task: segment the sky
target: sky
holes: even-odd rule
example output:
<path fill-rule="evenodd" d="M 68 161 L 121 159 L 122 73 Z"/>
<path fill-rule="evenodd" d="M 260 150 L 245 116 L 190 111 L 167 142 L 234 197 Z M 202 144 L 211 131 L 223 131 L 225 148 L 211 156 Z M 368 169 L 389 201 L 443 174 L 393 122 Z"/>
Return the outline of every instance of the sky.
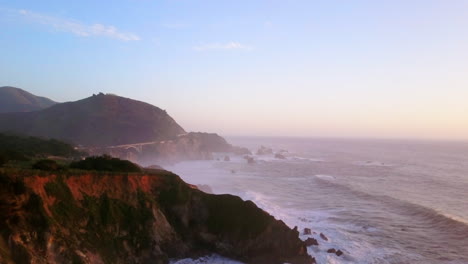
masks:
<path fill-rule="evenodd" d="M 14 86 L 61 102 L 78 100 L 99 92 L 110 93 L 147 102 L 166 110 L 185 130 L 214 132 L 227 136 L 352 137 L 444 139 L 468 139 L 468 15 L 468 0 L 422 0 L 343 1 L 283 0 L 122 0 L 106 1 L 84 0 L 51 1 L 21 0 L 10 1 L 0 0 L 0 86 Z"/>

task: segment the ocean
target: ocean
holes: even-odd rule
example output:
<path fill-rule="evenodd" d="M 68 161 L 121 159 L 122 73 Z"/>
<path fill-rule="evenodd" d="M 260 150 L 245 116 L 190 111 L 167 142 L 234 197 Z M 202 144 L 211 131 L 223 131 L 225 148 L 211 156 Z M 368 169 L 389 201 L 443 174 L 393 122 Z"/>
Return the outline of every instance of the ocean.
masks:
<path fill-rule="evenodd" d="M 219 154 L 213 161 L 188 161 L 165 167 L 183 178 L 187 183 L 209 185 L 214 194 L 227 193 L 237 195 L 246 200 L 251 200 L 276 218 L 282 220 L 291 227 L 298 226 L 299 230 L 309 228 L 314 232 L 310 235 L 301 234 L 301 240 L 311 236 L 318 240 L 320 246 L 310 246 L 307 251 L 320 263 L 468 263 L 468 142 L 409 141 L 405 140 L 260 138 L 228 138 L 229 143 L 249 148 L 254 154 L 255 163 L 250 165 L 242 156 L 230 156 L 230 161 L 224 161 L 224 154 Z M 196 260 L 181 260 L 173 262 L 178 264 L 193 263 L 239 263 L 216 256 L 210 256 Z M 273 149 L 273 154 L 255 155 L 260 145 Z M 326 252 L 331 247 L 345 253 L 340 256 Z M 276 159 L 274 153 L 280 153 L 287 159 Z M 324 233 L 328 240 L 321 239 L 319 233 Z"/>

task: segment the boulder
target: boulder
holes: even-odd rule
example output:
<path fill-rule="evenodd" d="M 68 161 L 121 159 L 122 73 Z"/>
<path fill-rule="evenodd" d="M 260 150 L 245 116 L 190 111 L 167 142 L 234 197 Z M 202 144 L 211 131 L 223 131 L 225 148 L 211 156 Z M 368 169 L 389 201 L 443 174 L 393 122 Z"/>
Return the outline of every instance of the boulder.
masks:
<path fill-rule="evenodd" d="M 316 239 L 312 238 L 308 238 L 304 241 L 306 245 L 307 246 L 311 246 L 315 245 L 316 246 L 318 245 L 318 241 Z"/>
<path fill-rule="evenodd" d="M 322 233 L 320 233 L 320 238 L 321 238 L 326 241 L 328 241 L 328 238 Z"/>
<path fill-rule="evenodd" d="M 341 250 L 337 250 L 335 254 L 338 256 L 344 255 L 343 254 L 343 252 Z"/>
<path fill-rule="evenodd" d="M 309 228 L 304 228 L 304 232 L 303 230 L 304 235 L 311 235 L 312 234 L 312 230 Z"/>
<path fill-rule="evenodd" d="M 329 250 L 328 248 L 327 253 L 336 253 L 336 250 L 332 248 L 330 249 Z"/>
<path fill-rule="evenodd" d="M 256 154 L 259 155 L 264 155 L 273 154 L 273 150 L 270 148 L 264 147 L 266 146 L 262 146 L 257 150 Z"/>
<path fill-rule="evenodd" d="M 244 156 L 244 158 L 247 162 L 249 164 L 255 164 L 255 161 L 253 157 L 249 156 Z"/>
<path fill-rule="evenodd" d="M 275 156 L 276 159 L 285 159 L 287 158 L 283 155 L 279 153 L 276 153 Z"/>
<path fill-rule="evenodd" d="M 252 155 L 252 153 L 249 149 L 244 147 L 233 146 L 232 145 L 230 153 L 231 152 L 237 155 Z"/>

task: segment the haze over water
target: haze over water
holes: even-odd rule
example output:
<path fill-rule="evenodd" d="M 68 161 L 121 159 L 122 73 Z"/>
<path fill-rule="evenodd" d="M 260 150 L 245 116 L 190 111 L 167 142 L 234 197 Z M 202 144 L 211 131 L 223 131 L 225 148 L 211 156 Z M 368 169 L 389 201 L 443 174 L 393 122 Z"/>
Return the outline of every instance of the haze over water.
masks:
<path fill-rule="evenodd" d="M 316 257 L 319 263 L 468 263 L 468 177 L 468 143 L 450 142 L 369 140 L 245 138 L 232 138 L 231 143 L 248 147 L 255 152 L 260 145 L 271 147 L 275 150 L 287 150 L 287 160 L 275 159 L 272 155 L 256 156 L 257 163 L 249 166 L 242 157 L 233 158 L 231 162 L 217 161 L 186 162 L 167 168 L 179 174 L 189 183 L 210 185 L 215 193 L 232 193 L 251 200 L 292 227 L 298 226 L 300 231 L 307 226 L 317 233 L 312 235 L 319 241 L 319 247 L 309 247 L 308 251 Z M 330 248 L 341 249 L 345 254 L 340 257 L 325 252 Z M 317 235 L 323 233 L 330 239 L 326 242 Z M 302 234 L 301 239 L 308 238 Z"/>

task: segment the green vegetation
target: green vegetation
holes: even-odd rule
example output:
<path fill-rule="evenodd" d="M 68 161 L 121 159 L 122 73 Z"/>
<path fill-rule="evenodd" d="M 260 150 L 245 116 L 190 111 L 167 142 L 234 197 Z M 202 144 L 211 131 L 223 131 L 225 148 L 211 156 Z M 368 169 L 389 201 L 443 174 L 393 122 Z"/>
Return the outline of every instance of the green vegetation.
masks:
<path fill-rule="evenodd" d="M 0 133 L 0 144 L 2 147 L 2 151 L 8 150 L 9 151 L 14 151 L 23 155 L 28 156 L 45 156 L 47 155 L 52 156 L 73 157 L 77 157 L 83 154 L 76 150 L 71 145 L 58 140 L 52 139 L 43 139 L 35 137 L 31 137 L 15 135 L 11 134 L 4 134 Z"/>
<path fill-rule="evenodd" d="M 125 245 L 131 246 L 137 254 L 142 250 L 151 247 L 152 238 L 150 234 L 147 230 L 150 228 L 153 217 L 152 211 L 150 206 L 151 198 L 141 191 L 137 192 L 137 205 L 132 205 L 121 200 L 111 198 L 105 193 L 97 197 L 84 195 L 83 200 L 79 201 L 75 200 L 69 188 L 61 176 L 54 181 L 46 184 L 45 188 L 48 196 L 56 197 L 57 201 L 51 208 L 54 222 L 67 229 L 70 233 L 63 237 L 65 240 L 70 241 L 74 240 L 81 241 L 83 248 L 88 248 L 98 252 L 103 259 L 105 263 L 116 263 L 120 257 L 126 258 L 120 254 L 127 254 Z M 77 228 L 75 228 L 80 225 L 81 231 Z"/>
<path fill-rule="evenodd" d="M 108 155 L 101 156 L 89 157 L 84 160 L 73 162 L 68 166 L 73 169 L 88 170 L 97 171 L 120 172 L 141 172 L 141 168 L 137 165 L 129 161 L 125 160 L 121 160 L 117 158 L 114 158 Z"/>
<path fill-rule="evenodd" d="M 204 201 L 210 213 L 207 223 L 208 230 L 214 233 L 228 233 L 233 236 L 241 239 L 254 238 L 260 235 L 265 229 L 271 220 L 271 216 L 261 210 L 251 201 L 242 201 L 242 199 L 238 197 L 230 195 L 219 195 L 215 196 L 209 195 L 203 195 Z M 255 218 L 255 222 L 251 220 Z"/>
<path fill-rule="evenodd" d="M 64 167 L 60 166 L 56 161 L 48 159 L 44 159 L 38 161 L 32 165 L 32 168 L 35 169 L 47 171 L 56 171 L 64 169 Z"/>
<path fill-rule="evenodd" d="M 46 140 L 34 137 L 21 136 L 17 135 L 0 133 L 0 167 L 11 161 L 26 161 L 39 158 L 45 158 L 49 156 L 57 156 L 69 158 L 77 158 L 84 154 L 74 149 L 74 147 L 66 143 L 53 139 Z"/>

